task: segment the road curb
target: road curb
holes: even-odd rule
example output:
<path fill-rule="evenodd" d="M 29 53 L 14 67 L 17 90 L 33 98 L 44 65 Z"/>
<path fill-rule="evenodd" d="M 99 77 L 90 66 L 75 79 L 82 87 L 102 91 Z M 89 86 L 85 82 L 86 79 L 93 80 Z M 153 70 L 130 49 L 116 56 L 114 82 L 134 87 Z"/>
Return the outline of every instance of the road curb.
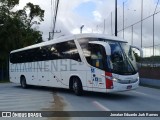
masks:
<path fill-rule="evenodd" d="M 160 87 L 160 80 L 155 79 L 141 78 L 140 79 L 140 85 L 147 85 L 155 87 L 153 86 L 157 87 Z"/>

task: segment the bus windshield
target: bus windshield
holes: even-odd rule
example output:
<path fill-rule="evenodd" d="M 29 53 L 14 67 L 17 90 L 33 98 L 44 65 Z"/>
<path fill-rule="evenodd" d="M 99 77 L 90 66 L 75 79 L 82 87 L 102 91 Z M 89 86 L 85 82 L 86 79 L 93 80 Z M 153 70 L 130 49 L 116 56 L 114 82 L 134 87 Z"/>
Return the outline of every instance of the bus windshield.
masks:
<path fill-rule="evenodd" d="M 136 64 L 135 57 L 131 48 L 127 43 L 120 42 L 116 42 L 108 41 L 109 44 L 111 48 L 111 55 L 107 57 L 108 60 L 106 61 L 112 61 L 110 62 L 106 62 L 109 64 L 110 68 L 109 68 L 111 72 L 124 75 L 128 75 L 135 74 L 137 72 L 137 68 Z"/>
<path fill-rule="evenodd" d="M 104 39 L 98 38 L 100 39 L 94 38 L 85 38 L 79 40 L 80 46 L 81 46 L 87 61 L 91 66 L 107 71 L 113 73 L 121 75 L 132 75 L 137 73 L 137 67 L 135 57 L 131 48 L 126 42 L 115 41 L 113 40 Z M 104 47 L 100 45 L 95 45 L 89 44 L 89 41 L 101 41 L 105 42 L 109 44 L 111 49 L 111 55 L 106 55 L 107 51 L 105 51 Z M 98 56 L 99 57 L 94 57 L 94 56 Z M 96 53 L 98 54 L 95 54 Z"/>

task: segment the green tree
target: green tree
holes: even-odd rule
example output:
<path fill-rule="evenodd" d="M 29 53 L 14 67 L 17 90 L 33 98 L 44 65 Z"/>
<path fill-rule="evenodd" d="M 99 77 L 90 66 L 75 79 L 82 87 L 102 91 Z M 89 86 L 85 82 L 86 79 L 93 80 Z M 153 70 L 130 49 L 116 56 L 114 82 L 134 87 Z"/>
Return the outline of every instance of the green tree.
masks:
<path fill-rule="evenodd" d="M 11 50 L 18 49 L 24 47 L 44 41 L 42 39 L 42 32 L 41 32 L 34 28 L 35 26 L 40 24 L 43 20 L 44 22 L 44 10 L 41 9 L 38 5 L 34 5 L 31 3 L 27 3 L 25 7 L 21 10 L 13 11 L 13 8 L 19 4 L 19 0 L 0 0 L 0 64 L 5 64 L 5 67 L 8 60 L 9 54 Z"/>

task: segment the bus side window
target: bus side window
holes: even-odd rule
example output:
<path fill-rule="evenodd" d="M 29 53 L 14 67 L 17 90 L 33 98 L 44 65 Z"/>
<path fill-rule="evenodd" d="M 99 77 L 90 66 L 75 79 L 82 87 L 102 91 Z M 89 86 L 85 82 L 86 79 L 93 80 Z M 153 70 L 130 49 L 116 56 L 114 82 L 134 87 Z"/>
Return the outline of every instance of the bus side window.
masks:
<path fill-rule="evenodd" d="M 91 47 L 91 61 L 93 66 L 99 68 L 103 68 L 102 57 L 102 56 L 101 52 L 99 48 L 101 46 L 97 45 L 94 45 L 94 43 Z"/>
<path fill-rule="evenodd" d="M 85 57 L 88 63 L 91 65 L 91 45 L 87 43 L 88 44 L 82 44 L 81 46 Z"/>
<path fill-rule="evenodd" d="M 52 45 L 51 44 L 50 51 L 50 58 L 51 60 L 55 60 L 60 59 L 60 55 L 56 46 L 56 44 Z"/>
<path fill-rule="evenodd" d="M 91 47 L 91 62 L 92 66 L 102 69 L 104 68 L 103 65 L 103 55 L 102 48 L 101 47 L 103 46 L 99 45 L 95 44 L 96 45 L 92 44 Z"/>
<path fill-rule="evenodd" d="M 80 62 L 81 60 L 80 56 L 78 52 L 78 50 L 76 46 L 76 45 L 73 40 L 71 41 L 69 41 L 56 44 L 56 47 L 60 56 L 61 59 L 70 59 Z"/>
<path fill-rule="evenodd" d="M 72 59 L 76 61 L 81 62 L 81 59 L 76 45 L 74 41 L 69 41 L 68 43 L 70 46 L 70 50 L 69 51 L 70 55 L 70 59 Z"/>
<path fill-rule="evenodd" d="M 80 40 L 79 41 L 80 45 L 83 51 L 83 53 L 89 65 L 90 64 L 92 66 L 96 67 L 103 70 L 104 69 L 105 61 L 106 60 L 105 57 L 106 56 L 104 47 L 100 45 L 96 44 L 88 43 L 90 42 L 86 39 L 82 39 Z"/>

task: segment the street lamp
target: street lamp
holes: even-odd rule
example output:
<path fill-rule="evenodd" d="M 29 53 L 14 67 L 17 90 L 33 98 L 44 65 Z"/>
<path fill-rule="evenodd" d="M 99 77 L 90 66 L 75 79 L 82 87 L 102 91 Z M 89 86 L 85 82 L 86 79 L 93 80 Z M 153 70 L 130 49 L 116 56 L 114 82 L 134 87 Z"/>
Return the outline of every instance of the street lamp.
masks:
<path fill-rule="evenodd" d="M 80 32 L 82 35 L 82 30 L 84 26 L 83 24 L 80 28 Z"/>

